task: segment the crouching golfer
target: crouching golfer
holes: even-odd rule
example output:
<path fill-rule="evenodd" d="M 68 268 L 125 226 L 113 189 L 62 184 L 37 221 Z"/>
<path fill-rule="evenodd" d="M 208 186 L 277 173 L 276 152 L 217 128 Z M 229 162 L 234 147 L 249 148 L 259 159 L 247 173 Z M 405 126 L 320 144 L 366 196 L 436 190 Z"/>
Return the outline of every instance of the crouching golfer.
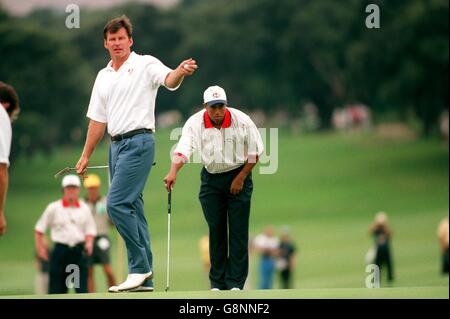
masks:
<path fill-rule="evenodd" d="M 75 289 L 77 293 L 87 293 L 88 273 L 88 256 L 92 255 L 94 237 L 96 236 L 96 227 L 94 219 L 87 205 L 79 201 L 79 196 L 81 183 L 79 177 L 75 175 L 67 175 L 62 179 L 63 195 L 62 199 L 49 204 L 35 226 L 35 242 L 38 255 L 42 260 L 49 261 L 48 250 L 45 243 L 44 234 L 49 227 L 51 231 L 51 238 L 55 245 L 51 254 L 50 260 L 49 279 L 49 294 L 58 294 L 67 293 L 69 280 L 69 276 L 73 274 Z M 79 269 L 67 267 L 67 266 L 75 266 Z"/>
<path fill-rule="evenodd" d="M 153 163 L 155 152 L 155 139 L 153 133 L 155 129 L 155 101 L 158 89 L 161 85 L 173 91 L 178 88 L 185 76 L 192 75 L 197 68 L 196 62 L 192 59 L 185 60 L 173 71 L 155 57 L 148 55 L 141 55 L 131 52 L 132 40 L 132 25 L 127 17 L 123 16 L 109 21 L 104 29 L 104 46 L 109 52 L 111 60 L 98 74 L 92 92 L 87 115 L 90 121 L 85 146 L 81 156 L 76 166 L 78 174 L 85 174 L 90 157 L 107 128 L 112 140 L 109 151 L 109 169 L 111 180 L 107 201 L 107 212 L 126 244 L 128 257 L 128 275 L 125 282 L 109 288 L 109 292 L 130 291 L 153 291 L 153 261 L 147 223 L 144 213 L 143 191 Z"/>
<path fill-rule="evenodd" d="M 225 90 L 217 86 L 208 88 L 204 93 L 204 105 L 205 109 L 191 116 L 185 124 L 182 131 L 182 135 L 174 152 L 170 171 L 164 179 L 165 185 L 169 192 L 175 184 L 177 173 L 195 150 L 199 151 L 201 155 L 201 160 L 204 167 L 201 172 L 201 184 L 199 197 L 205 218 L 209 228 L 210 257 L 211 265 L 209 275 L 211 290 L 242 290 L 248 274 L 248 241 L 250 206 L 253 187 L 251 172 L 263 150 L 263 144 L 259 132 L 249 116 L 236 109 L 228 107 Z"/>

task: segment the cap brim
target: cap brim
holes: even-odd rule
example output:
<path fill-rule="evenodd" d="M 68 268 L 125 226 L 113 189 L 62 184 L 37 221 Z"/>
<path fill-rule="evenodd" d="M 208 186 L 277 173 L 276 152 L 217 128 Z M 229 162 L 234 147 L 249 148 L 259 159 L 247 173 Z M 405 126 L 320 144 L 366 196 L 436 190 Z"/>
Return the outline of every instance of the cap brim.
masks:
<path fill-rule="evenodd" d="M 209 106 L 213 106 L 217 104 L 222 104 L 227 105 L 227 101 L 225 100 L 212 100 L 214 101 L 210 101 L 206 103 Z"/>

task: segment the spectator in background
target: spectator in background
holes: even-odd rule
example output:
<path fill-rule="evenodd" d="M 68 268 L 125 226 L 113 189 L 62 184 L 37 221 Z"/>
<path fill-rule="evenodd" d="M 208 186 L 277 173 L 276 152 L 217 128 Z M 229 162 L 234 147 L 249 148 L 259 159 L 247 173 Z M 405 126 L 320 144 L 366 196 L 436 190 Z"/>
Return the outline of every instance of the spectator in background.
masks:
<path fill-rule="evenodd" d="M 101 182 L 100 178 L 96 174 L 91 174 L 86 176 L 83 183 L 87 193 L 84 201 L 90 209 L 95 221 L 97 229 L 97 235 L 94 240 L 93 253 L 89 261 L 88 280 L 88 288 L 89 292 L 95 292 L 94 267 L 97 263 L 103 265 L 103 270 L 107 279 L 108 287 L 115 286 L 116 283 L 112 268 L 110 261 L 110 250 L 111 242 L 109 238 L 109 231 L 111 226 L 113 225 L 107 213 L 106 206 L 106 197 L 102 196 L 100 192 Z"/>
<path fill-rule="evenodd" d="M 259 289 L 273 289 L 273 277 L 275 269 L 275 259 L 278 251 L 279 241 L 275 236 L 273 226 L 270 225 L 266 227 L 263 233 L 256 236 L 253 242 L 254 251 L 256 251 L 260 256 L 260 276 Z"/>
<path fill-rule="evenodd" d="M 449 272 L 449 220 L 448 216 L 442 220 L 439 225 L 437 233 L 439 239 L 441 251 L 442 259 L 442 274 L 448 274 Z"/>
<path fill-rule="evenodd" d="M 392 260 L 390 244 L 392 236 L 392 232 L 388 224 L 388 220 L 387 216 L 384 212 L 380 212 L 376 215 L 374 223 L 370 227 L 370 234 L 374 237 L 376 250 L 375 257 L 375 264 L 379 267 L 380 271 L 380 280 L 381 278 L 382 270 L 386 265 L 387 271 L 387 278 L 388 282 L 392 282 L 394 280 L 393 269 L 393 264 Z"/>
<path fill-rule="evenodd" d="M 35 239 L 36 247 L 39 257 L 45 261 L 49 261 L 48 250 L 44 237 L 47 229 L 50 228 L 51 232 L 51 239 L 55 244 L 50 257 L 49 280 L 49 294 L 59 294 L 68 293 L 69 274 L 79 274 L 78 278 L 74 278 L 75 289 L 77 293 L 88 293 L 87 282 L 88 258 L 92 253 L 93 240 L 96 235 L 96 225 L 88 206 L 78 200 L 81 185 L 79 177 L 75 175 L 66 175 L 62 181 L 63 194 L 62 199 L 53 202 L 49 204 L 35 226 Z M 67 268 L 72 265 L 76 266 L 77 268 Z M 78 268 L 78 273 L 74 271 Z"/>
<path fill-rule="evenodd" d="M 278 250 L 277 268 L 280 272 L 281 288 L 284 289 L 288 289 L 292 288 L 292 274 L 295 267 L 295 255 L 296 249 L 294 244 L 290 237 L 288 228 L 284 227 L 281 233 L 280 240 L 280 244 Z"/>
<path fill-rule="evenodd" d="M 11 124 L 17 117 L 20 110 L 18 97 L 13 87 L 5 83 L 0 81 L 0 236 L 5 235 L 7 224 L 4 212 L 6 201 L 6 197 L 9 181 L 8 171 L 10 164 L 9 160 L 12 137 L 12 129 Z"/>
<path fill-rule="evenodd" d="M 204 272 L 206 276 L 206 278 L 209 278 L 209 274 L 211 266 L 210 260 L 209 247 L 209 235 L 207 234 L 203 236 L 202 236 L 199 241 L 199 247 L 200 255 Z"/>
<path fill-rule="evenodd" d="M 36 253 L 35 259 L 36 263 L 35 262 L 36 267 L 35 286 L 35 294 L 41 295 L 48 293 L 49 283 L 49 261 L 42 258 Z M 47 255 L 49 254 L 48 249 L 48 245 L 47 241 L 45 237 L 42 238 Z"/>

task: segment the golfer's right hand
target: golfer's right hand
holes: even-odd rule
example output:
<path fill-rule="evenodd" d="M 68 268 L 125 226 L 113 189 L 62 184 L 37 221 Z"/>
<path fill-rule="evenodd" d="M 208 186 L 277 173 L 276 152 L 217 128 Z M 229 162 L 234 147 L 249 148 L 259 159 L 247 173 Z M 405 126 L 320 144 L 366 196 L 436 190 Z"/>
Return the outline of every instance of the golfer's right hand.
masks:
<path fill-rule="evenodd" d="M 79 159 L 79 160 L 75 167 L 76 169 L 77 174 L 82 175 L 84 175 L 86 172 L 89 160 L 89 159 L 83 156 Z"/>
<path fill-rule="evenodd" d="M 171 192 L 172 191 L 176 181 L 176 174 L 172 173 L 169 172 L 163 180 L 165 185 L 166 190 L 169 192 Z"/>

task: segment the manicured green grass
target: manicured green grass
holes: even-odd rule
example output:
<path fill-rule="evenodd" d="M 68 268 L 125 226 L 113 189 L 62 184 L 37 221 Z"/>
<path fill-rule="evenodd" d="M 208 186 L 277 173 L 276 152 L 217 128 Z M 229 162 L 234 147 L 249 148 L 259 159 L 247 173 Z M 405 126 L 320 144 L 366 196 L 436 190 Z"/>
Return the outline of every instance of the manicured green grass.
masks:
<path fill-rule="evenodd" d="M 353 297 L 362 292 L 362 298 L 377 297 L 394 291 L 394 297 L 418 297 L 424 294 L 430 297 L 445 297 L 442 286 L 448 291 L 448 278 L 439 274 L 440 260 L 436 229 L 439 222 L 449 212 L 448 184 L 448 147 L 437 141 L 429 140 L 407 141 L 391 141 L 364 134 L 341 135 L 331 134 L 296 136 L 280 134 L 279 141 L 278 172 L 272 175 L 263 175 L 255 168 L 250 234 L 255 237 L 267 224 L 274 224 L 278 229 L 287 224 L 298 247 L 297 265 L 294 278 L 296 291 L 275 292 L 283 298 L 316 298 Z M 59 180 L 53 179 L 53 174 L 65 166 L 74 166 L 82 148 L 60 150 L 50 158 L 37 157 L 29 161 L 23 159 L 15 163 L 11 173 L 11 182 L 6 210 L 8 221 L 8 234 L 0 239 L 0 295 L 29 295 L 33 293 L 34 275 L 34 259 L 33 226 L 48 203 L 60 196 Z M 181 171 L 173 194 L 171 264 L 171 293 L 175 299 L 178 291 L 203 291 L 209 286 L 200 261 L 198 239 L 208 231 L 198 200 L 200 164 L 189 164 Z M 167 195 L 161 182 L 169 167 L 169 152 L 174 142 L 169 140 L 169 131 L 157 131 L 157 164 L 152 170 L 144 195 L 154 255 L 155 289 L 160 292 L 165 288 L 167 219 Z M 396 280 L 391 289 L 373 290 L 364 289 L 366 277 L 364 255 L 373 242 L 368 233 L 368 228 L 376 212 L 381 210 L 387 212 L 394 232 L 393 249 Z M 92 165 L 107 165 L 107 147 L 103 145 L 98 148 L 91 161 Z M 248 286 L 257 289 L 257 256 L 252 256 Z M 101 270 L 96 269 L 98 292 L 106 291 L 106 285 Z M 113 252 L 114 269 L 120 269 L 115 248 Z M 116 248 L 116 237 L 114 229 L 111 233 Z M 251 291 L 248 296 L 256 296 L 261 292 Z M 107 173 L 103 170 L 100 174 L 106 181 Z"/>
<path fill-rule="evenodd" d="M 109 299 L 342 299 L 346 298 L 357 299 L 449 299 L 449 293 L 448 287 L 404 287 L 400 288 L 382 288 L 378 289 L 356 288 L 313 289 L 267 290 L 231 291 L 221 291 L 217 292 L 205 291 L 162 292 L 142 293 L 121 293 L 115 294 L 107 293 L 55 295 L 33 295 L 11 296 L 5 296 L 0 298 L 25 299 Z"/>

